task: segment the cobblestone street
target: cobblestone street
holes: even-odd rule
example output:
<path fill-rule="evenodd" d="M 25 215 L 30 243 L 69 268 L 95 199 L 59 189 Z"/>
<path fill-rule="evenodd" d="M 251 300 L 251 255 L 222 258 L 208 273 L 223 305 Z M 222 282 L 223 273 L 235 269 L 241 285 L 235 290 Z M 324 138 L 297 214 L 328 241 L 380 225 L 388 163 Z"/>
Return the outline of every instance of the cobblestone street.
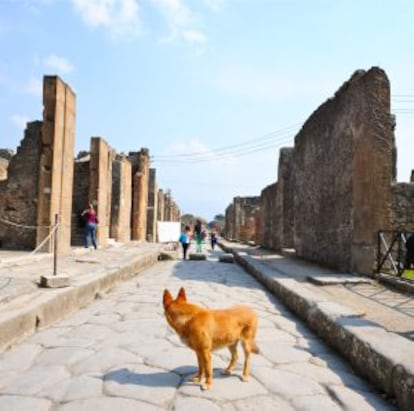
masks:
<path fill-rule="evenodd" d="M 331 350 L 254 279 L 236 264 L 224 264 L 217 261 L 219 252 L 208 253 L 208 261 L 169 261 L 159 262 L 136 277 L 120 285 L 85 308 L 46 329 L 40 331 L 0 356 L 0 410 L 114 411 L 143 410 L 326 410 L 383 410 L 394 409 L 372 387 L 355 375 L 347 364 Z M 240 358 L 232 376 L 222 376 L 221 372 L 230 358 L 227 350 L 218 351 L 213 355 L 214 381 L 211 391 L 202 391 L 198 385 L 188 381 L 190 375 L 195 374 L 197 363 L 195 354 L 185 346 L 168 326 L 164 317 L 161 298 L 165 287 L 175 295 L 182 284 L 186 288 L 188 300 L 212 308 L 218 308 L 240 303 L 247 304 L 256 310 L 259 318 L 257 341 L 262 353 L 251 356 L 251 379 L 245 383 L 240 380 L 243 356 L 240 349 Z"/>

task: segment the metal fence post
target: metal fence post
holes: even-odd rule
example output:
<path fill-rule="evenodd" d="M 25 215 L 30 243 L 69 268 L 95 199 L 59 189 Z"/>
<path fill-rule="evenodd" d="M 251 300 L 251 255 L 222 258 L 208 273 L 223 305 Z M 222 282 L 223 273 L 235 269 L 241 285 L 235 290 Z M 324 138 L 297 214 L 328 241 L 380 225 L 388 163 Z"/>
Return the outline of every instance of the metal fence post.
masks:
<path fill-rule="evenodd" d="M 53 269 L 53 275 L 56 275 L 57 273 L 57 262 L 58 240 L 58 229 L 59 231 L 58 222 L 58 214 L 55 214 L 54 236 L 54 241 L 53 262 L 54 260 Z"/>

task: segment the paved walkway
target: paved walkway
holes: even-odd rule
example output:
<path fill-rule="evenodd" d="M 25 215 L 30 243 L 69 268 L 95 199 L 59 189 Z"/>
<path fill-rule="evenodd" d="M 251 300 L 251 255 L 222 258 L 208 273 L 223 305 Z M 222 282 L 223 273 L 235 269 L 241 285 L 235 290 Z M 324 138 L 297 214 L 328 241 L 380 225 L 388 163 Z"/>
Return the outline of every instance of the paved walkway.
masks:
<path fill-rule="evenodd" d="M 329 271 L 296 259 L 289 258 L 254 247 L 225 243 L 226 251 L 231 251 L 239 263 L 262 283 L 264 287 L 307 323 L 309 327 L 345 357 L 359 373 L 391 397 L 396 397 L 401 409 L 409 409 L 414 400 L 414 344 L 411 339 L 414 328 L 412 312 L 412 299 L 401 293 L 393 292 L 373 282 L 366 284 L 354 283 L 351 277 Z M 117 284 L 131 278 L 138 272 L 156 263 L 160 250 L 160 245 L 132 243 L 121 247 L 113 247 L 85 253 L 80 249 L 59 261 L 59 272 L 71 276 L 71 287 L 59 289 L 42 289 L 37 286 L 40 275 L 52 272 L 52 258 L 48 256 L 15 261 L 0 254 L 0 350 L 26 339 L 38 329 L 51 324 L 102 296 Z M 190 285 L 195 281 L 203 285 L 190 289 L 195 300 L 210 306 L 229 301 L 252 302 L 256 305 L 267 304 L 270 293 L 263 302 L 263 294 L 250 295 L 251 284 L 248 276 L 226 278 L 232 264 L 216 264 L 219 250 L 208 256 L 210 261 L 174 262 L 163 262 L 156 265 L 155 270 L 145 283 L 138 282 L 138 286 L 129 284 L 126 299 L 135 299 L 136 293 L 148 304 L 144 307 L 159 310 L 159 289 L 170 284 L 173 289 L 178 286 L 178 281 L 171 281 L 169 273 L 165 278 L 155 275 L 162 264 L 173 270 L 173 277 Z M 274 313 L 267 305 L 264 309 L 266 321 L 274 324 L 273 314 L 284 324 L 286 316 L 293 321 L 291 316 L 272 296 L 270 305 L 277 305 L 278 313 Z M 267 354 L 267 360 L 274 355 L 290 356 L 279 345 L 278 335 L 265 337 L 275 349 L 273 354 Z M 117 385 L 127 385 L 136 376 L 121 372 Z M 187 408 L 185 397 L 179 409 L 192 409 L 199 405 L 203 409 L 205 396 L 198 402 L 190 401 L 191 408 Z M 269 390 L 273 392 L 270 386 L 276 377 L 273 370 L 268 382 L 264 383 L 265 375 L 256 378 Z M 3 374 L 0 370 L 0 381 L 9 381 L 10 373 L 3 367 Z M 279 381 L 291 396 L 288 402 L 296 410 L 300 405 L 293 406 L 290 383 L 285 386 Z M 275 371 L 283 361 L 279 359 L 268 367 Z M 126 318 L 131 304 L 125 302 L 125 310 L 118 307 Z M 317 405 L 322 409 L 338 409 L 324 404 L 325 399 Z M 135 338 L 143 332 L 135 330 L 129 330 Z M 142 307 L 131 310 L 132 317 L 141 311 Z M 233 410 L 226 402 L 218 408 Z M 193 270 L 197 264 L 208 271 Z M 109 319 L 103 315 L 98 321 L 105 323 Z M 307 382 L 301 381 L 302 390 L 306 390 Z M 95 335 L 93 330 L 88 334 L 92 341 Z M 249 409 L 240 402 L 238 409 Z M 151 350 L 159 350 L 152 341 Z M 151 302 L 147 302 L 147 291 L 151 297 Z M 368 405 L 357 409 L 373 409 Z M 286 325 L 289 330 L 298 326 Z M 339 278 L 343 284 L 334 284 Z M 272 401 L 268 409 L 274 409 Z M 298 350 L 306 349 L 299 344 Z M 161 385 L 170 387 L 170 382 Z M 138 344 L 144 344 L 138 337 Z M 342 398 L 340 393 L 334 398 Z M 119 314 L 113 314 L 115 320 Z M 311 350 L 312 355 L 319 355 Z M 328 283 L 332 285 L 315 285 Z"/>
<path fill-rule="evenodd" d="M 392 403 L 384 400 L 363 380 L 355 375 L 349 365 L 335 354 L 263 286 L 236 264 L 218 263 L 219 251 L 207 254 L 207 261 L 163 261 L 141 272 L 139 276 L 123 283 L 76 313 L 38 332 L 0 356 L 0 409 L 11 411 L 23 410 L 90 411 L 167 410 L 181 411 L 314 410 L 342 411 L 347 410 L 394 410 Z M 167 288 L 175 295 L 183 284 L 190 301 L 213 308 L 239 303 L 247 304 L 256 310 L 259 318 L 257 341 L 262 353 L 251 356 L 251 377 L 249 382 L 241 382 L 242 357 L 231 376 L 223 376 L 221 372 L 230 360 L 228 350 L 217 351 L 213 356 L 214 378 L 212 390 L 201 391 L 199 385 L 189 382 L 189 377 L 197 372 L 195 354 L 185 346 L 167 324 L 163 314 L 162 299 L 163 289 Z"/>

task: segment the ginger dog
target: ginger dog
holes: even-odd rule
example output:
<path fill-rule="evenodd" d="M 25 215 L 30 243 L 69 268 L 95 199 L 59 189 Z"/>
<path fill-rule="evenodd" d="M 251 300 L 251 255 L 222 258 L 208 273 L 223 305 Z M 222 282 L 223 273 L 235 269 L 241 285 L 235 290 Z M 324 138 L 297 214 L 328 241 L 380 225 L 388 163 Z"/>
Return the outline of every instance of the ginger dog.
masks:
<path fill-rule="evenodd" d="M 198 363 L 198 373 L 191 378 L 191 382 L 199 382 L 202 389 L 210 389 L 213 381 L 213 374 L 211 352 L 218 349 L 228 347 L 231 354 L 230 363 L 224 371 L 225 376 L 230 374 L 238 359 L 237 344 L 241 340 L 245 356 L 242 378 L 243 382 L 249 379 L 249 361 L 250 353 L 260 353 L 255 341 L 257 322 L 256 314 L 249 308 L 244 306 L 235 306 L 230 308 L 211 310 L 187 302 L 185 289 L 181 287 L 175 301 L 167 289 L 164 290 L 163 299 L 163 304 L 167 321 L 186 345 L 196 352 Z M 201 381 L 204 375 L 206 384 Z"/>

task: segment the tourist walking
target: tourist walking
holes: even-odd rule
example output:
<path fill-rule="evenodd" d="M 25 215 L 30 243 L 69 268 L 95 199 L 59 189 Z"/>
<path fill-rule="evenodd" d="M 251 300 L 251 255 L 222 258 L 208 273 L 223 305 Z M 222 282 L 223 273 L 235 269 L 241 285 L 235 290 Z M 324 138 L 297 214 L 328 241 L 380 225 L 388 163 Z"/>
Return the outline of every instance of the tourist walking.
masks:
<path fill-rule="evenodd" d="M 187 256 L 187 252 L 190 245 L 191 237 L 191 230 L 189 226 L 187 226 L 189 225 L 185 226 L 184 230 L 180 235 L 179 242 L 181 243 L 183 252 L 183 260 L 185 260 Z"/>
<path fill-rule="evenodd" d="M 200 219 L 197 219 L 196 223 L 194 227 L 194 234 L 196 242 L 196 251 L 197 253 L 201 253 L 202 251 L 202 239 L 203 241 L 202 234 L 202 224 Z"/>
<path fill-rule="evenodd" d="M 89 204 L 88 208 L 84 210 L 81 214 L 84 219 L 85 223 L 84 232 L 84 247 L 88 249 L 88 239 L 90 236 L 93 247 L 97 250 L 96 235 L 98 220 L 98 218 L 95 210 L 93 204 Z"/>

